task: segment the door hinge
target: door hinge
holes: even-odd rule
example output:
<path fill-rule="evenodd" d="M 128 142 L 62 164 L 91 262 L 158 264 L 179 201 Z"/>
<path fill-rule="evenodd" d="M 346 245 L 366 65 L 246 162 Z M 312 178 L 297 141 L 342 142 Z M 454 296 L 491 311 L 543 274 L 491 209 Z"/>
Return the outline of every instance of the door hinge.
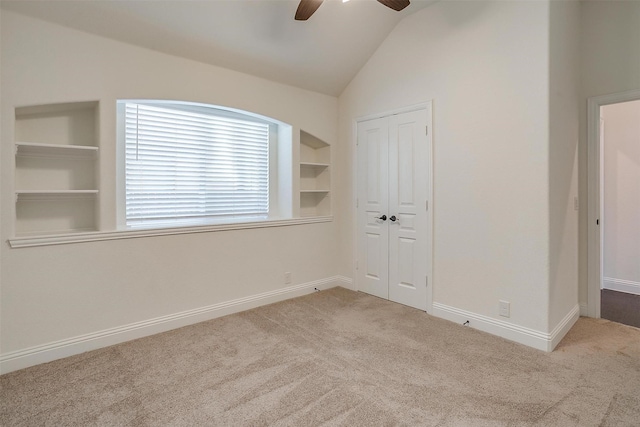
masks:
<path fill-rule="evenodd" d="M 427 199 L 425 202 L 425 208 L 427 212 L 429 208 L 428 201 Z"/>
<path fill-rule="evenodd" d="M 428 136 L 428 126 L 429 125 L 425 126 L 425 135 Z"/>
<path fill-rule="evenodd" d="M 596 220 L 596 225 L 599 225 L 599 219 Z"/>

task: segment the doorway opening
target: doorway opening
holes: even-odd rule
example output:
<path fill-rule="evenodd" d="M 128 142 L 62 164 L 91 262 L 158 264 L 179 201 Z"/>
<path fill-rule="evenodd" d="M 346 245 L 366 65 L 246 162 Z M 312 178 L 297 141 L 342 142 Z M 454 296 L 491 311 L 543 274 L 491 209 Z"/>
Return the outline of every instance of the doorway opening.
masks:
<path fill-rule="evenodd" d="M 597 318 L 602 317 L 614 321 L 640 327 L 640 240 L 638 236 L 640 232 L 640 128 L 640 90 L 589 98 L 588 102 L 588 315 Z"/>

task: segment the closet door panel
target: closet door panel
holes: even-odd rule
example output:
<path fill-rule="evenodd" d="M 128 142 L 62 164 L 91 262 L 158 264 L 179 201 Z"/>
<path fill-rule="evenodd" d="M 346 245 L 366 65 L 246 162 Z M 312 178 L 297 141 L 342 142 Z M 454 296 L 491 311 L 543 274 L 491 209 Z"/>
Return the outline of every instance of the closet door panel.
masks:
<path fill-rule="evenodd" d="M 425 110 L 395 115 L 389 118 L 389 215 L 397 220 L 389 222 L 389 299 L 393 301 L 424 310 L 427 308 L 427 212 L 426 212 L 428 164 L 426 155 L 428 146 L 426 131 L 427 119 Z"/>
<path fill-rule="evenodd" d="M 360 290 L 382 298 L 388 299 L 388 261 L 389 239 L 387 222 L 388 194 L 388 124 L 386 118 L 359 123 L 358 128 L 358 206 L 357 210 L 358 258 L 357 282 Z"/>

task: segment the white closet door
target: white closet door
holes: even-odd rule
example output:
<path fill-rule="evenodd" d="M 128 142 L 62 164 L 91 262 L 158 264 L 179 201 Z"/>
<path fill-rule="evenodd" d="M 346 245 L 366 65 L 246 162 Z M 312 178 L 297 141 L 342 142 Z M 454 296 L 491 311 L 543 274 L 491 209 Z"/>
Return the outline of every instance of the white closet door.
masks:
<path fill-rule="evenodd" d="M 357 279 L 359 289 L 367 293 L 383 298 L 388 299 L 388 266 L 389 234 L 388 219 L 380 219 L 384 214 L 387 218 L 388 198 L 388 120 L 384 118 L 358 123 L 358 206 L 357 210 L 358 238 L 358 266 Z"/>
<path fill-rule="evenodd" d="M 389 246 L 389 299 L 393 301 L 424 310 L 427 308 L 428 240 L 427 195 L 430 187 L 429 176 L 429 147 L 426 133 L 427 117 L 425 110 L 410 112 L 389 117 L 389 206 L 388 210 Z"/>
<path fill-rule="evenodd" d="M 357 210 L 358 262 L 357 279 L 358 289 L 376 296 L 427 311 L 430 302 L 427 290 L 427 277 L 431 269 L 431 236 L 428 200 L 431 186 L 430 155 L 431 137 L 427 135 L 428 120 L 431 114 L 430 109 L 422 109 L 358 123 L 358 144 L 357 148 L 358 164 L 358 206 Z"/>

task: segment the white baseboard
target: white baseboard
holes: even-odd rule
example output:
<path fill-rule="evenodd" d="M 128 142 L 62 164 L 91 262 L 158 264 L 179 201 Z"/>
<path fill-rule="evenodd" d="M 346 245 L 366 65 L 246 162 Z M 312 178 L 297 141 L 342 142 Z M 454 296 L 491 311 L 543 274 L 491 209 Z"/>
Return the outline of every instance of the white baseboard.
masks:
<path fill-rule="evenodd" d="M 589 317 L 588 303 L 580 303 L 579 306 L 579 312 L 580 316 L 585 317 Z"/>
<path fill-rule="evenodd" d="M 605 289 L 628 293 L 638 295 L 640 295 L 640 282 L 637 282 L 629 280 L 619 279 L 607 277 L 603 277 L 603 288 Z"/>
<path fill-rule="evenodd" d="M 344 276 L 337 275 L 339 276 L 334 276 L 332 279 L 336 282 L 336 286 L 340 286 L 347 289 L 351 290 L 356 291 L 355 286 L 354 280 L 348 277 Z"/>
<path fill-rule="evenodd" d="M 548 347 L 546 351 L 550 352 L 554 350 L 555 348 L 569 331 L 580 317 L 581 306 L 577 303 L 565 316 L 551 332 L 549 335 Z"/>
<path fill-rule="evenodd" d="M 448 306 L 434 301 L 433 306 L 433 315 L 448 320 L 461 324 L 469 320 L 468 326 L 524 345 L 548 352 L 552 351 L 577 320 L 579 316 L 580 308 L 577 304 L 554 329 L 550 334 L 517 325 L 507 322 L 471 312 Z"/>
<path fill-rule="evenodd" d="M 0 355 L 0 373 L 5 373 L 97 349 L 193 324 L 257 307 L 312 293 L 315 288 L 322 290 L 338 286 L 353 288 L 353 281 L 349 278 L 342 276 L 334 276 L 319 280 L 224 302 L 113 328 L 11 352 Z"/>

